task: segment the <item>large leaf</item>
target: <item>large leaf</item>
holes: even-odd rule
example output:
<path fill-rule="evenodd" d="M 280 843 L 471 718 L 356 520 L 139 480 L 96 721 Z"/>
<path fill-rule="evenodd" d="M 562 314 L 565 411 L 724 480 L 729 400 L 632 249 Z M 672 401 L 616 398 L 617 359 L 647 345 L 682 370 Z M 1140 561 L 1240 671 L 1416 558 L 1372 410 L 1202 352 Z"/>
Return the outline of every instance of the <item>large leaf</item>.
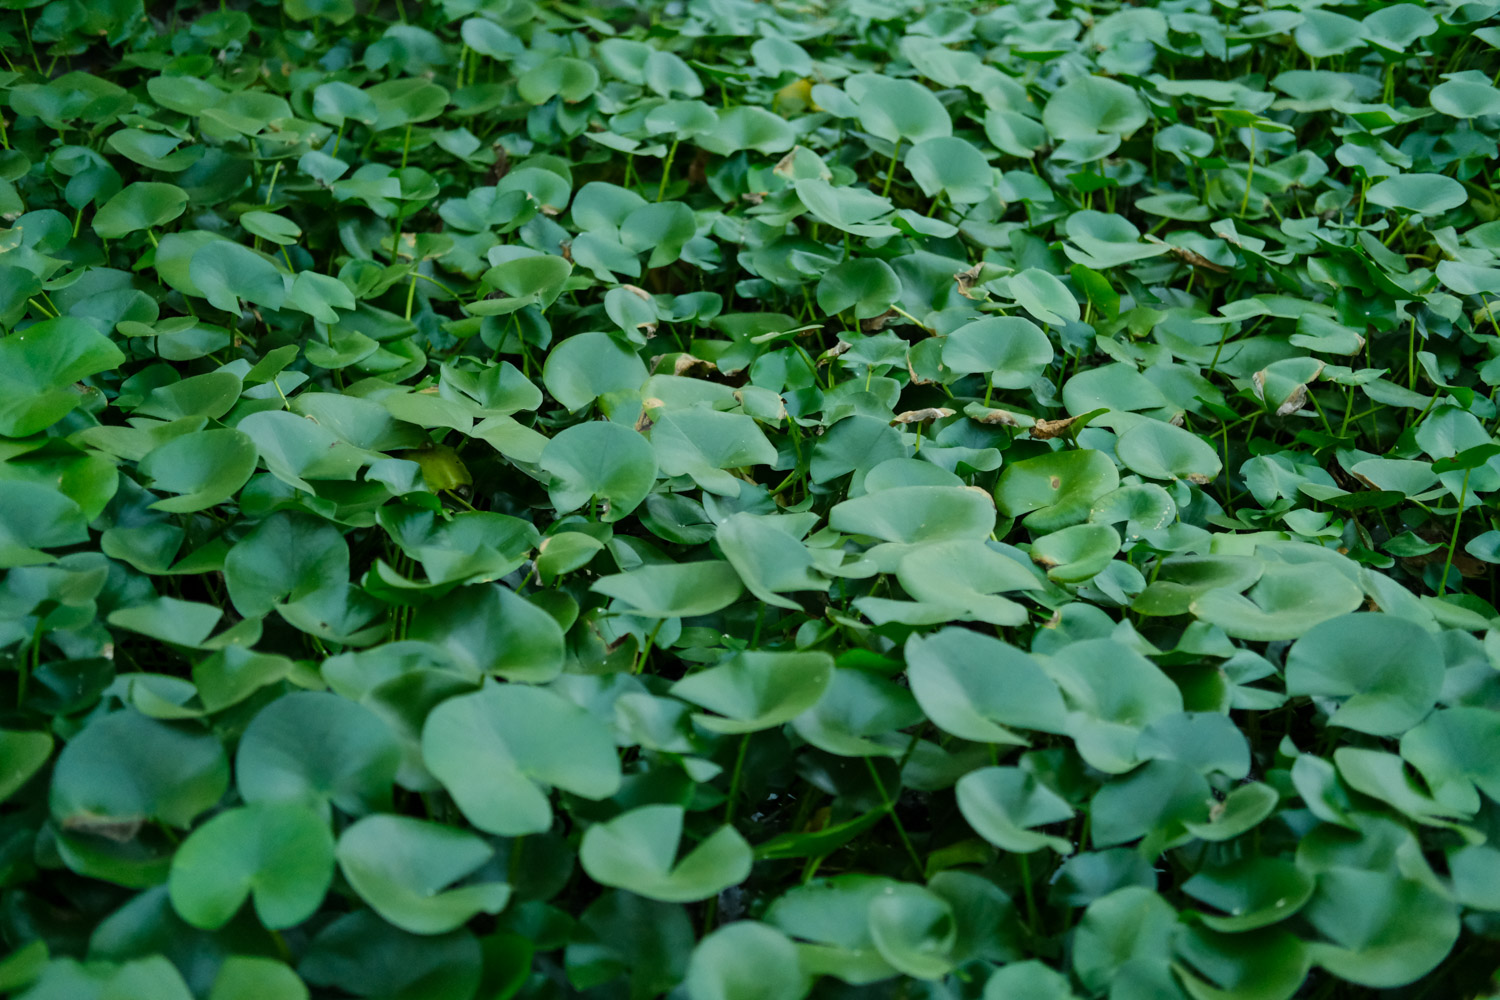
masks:
<path fill-rule="evenodd" d="M 635 808 L 608 822 L 591 826 L 585 833 L 579 849 L 579 861 L 590 877 L 600 884 L 622 888 L 648 898 L 669 902 L 688 902 L 705 899 L 743 881 L 749 874 L 752 858 L 751 847 L 732 826 L 721 826 L 677 860 L 685 812 L 680 806 L 652 805 Z"/>
<path fill-rule="evenodd" d="M 428 714 L 422 733 L 422 756 L 428 768 L 443 782 L 466 817 L 483 831 L 511 837 L 547 831 L 553 822 L 547 791 L 550 785 L 593 800 L 608 797 L 619 789 L 620 771 L 611 732 L 592 715 L 549 691 L 515 684 L 489 685 L 477 692 L 445 700 Z"/>

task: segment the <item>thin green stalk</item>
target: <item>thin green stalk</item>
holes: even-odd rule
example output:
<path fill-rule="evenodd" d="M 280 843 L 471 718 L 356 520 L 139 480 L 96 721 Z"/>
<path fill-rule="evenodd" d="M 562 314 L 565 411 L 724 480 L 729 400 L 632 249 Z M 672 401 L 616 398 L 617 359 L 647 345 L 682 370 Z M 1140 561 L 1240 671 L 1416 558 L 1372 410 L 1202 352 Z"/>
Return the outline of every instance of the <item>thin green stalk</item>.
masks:
<path fill-rule="evenodd" d="M 672 167 L 680 140 L 674 139 L 664 161 L 663 171 L 655 201 L 659 203 L 663 200 L 666 188 L 669 182 Z"/>
<path fill-rule="evenodd" d="M 883 188 L 882 193 L 882 197 L 888 197 L 893 180 L 897 165 L 899 161 L 899 152 L 901 141 L 899 137 L 893 150 L 889 168 Z"/>
<path fill-rule="evenodd" d="M 924 874 L 924 867 L 895 809 L 895 803 L 888 794 L 871 757 L 864 758 L 867 769 L 881 799 L 883 807 L 889 816 L 898 834 L 900 840 L 914 866 L 915 872 L 919 878 Z"/>
<path fill-rule="evenodd" d="M 1437 596 L 1442 597 L 1445 592 L 1449 572 L 1451 568 L 1456 548 L 1463 513 L 1467 495 L 1467 488 L 1472 468 L 1466 468 L 1464 472 L 1461 488 L 1459 503 L 1442 573 L 1437 589 Z"/>
<path fill-rule="evenodd" d="M 1239 213 L 1242 218 L 1246 214 L 1251 193 L 1256 150 L 1256 142 L 1257 130 L 1252 127 L 1250 131 L 1249 153 L 1246 182 L 1246 188 Z"/>

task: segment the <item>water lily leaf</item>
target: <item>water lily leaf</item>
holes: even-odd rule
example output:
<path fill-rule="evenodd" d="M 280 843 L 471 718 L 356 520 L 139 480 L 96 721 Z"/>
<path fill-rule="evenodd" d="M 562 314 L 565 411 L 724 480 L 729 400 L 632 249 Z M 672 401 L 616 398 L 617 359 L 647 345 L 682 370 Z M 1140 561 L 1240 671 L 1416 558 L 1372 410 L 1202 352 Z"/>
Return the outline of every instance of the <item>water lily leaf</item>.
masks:
<path fill-rule="evenodd" d="M 1402 735 L 1400 754 L 1420 772 L 1435 799 L 1461 813 L 1474 813 L 1481 805 L 1475 789 L 1494 799 L 1500 798 L 1500 755 L 1495 752 L 1500 743 L 1500 720 L 1486 710 L 1465 706 L 1456 706 L 1435 713 Z"/>
<path fill-rule="evenodd" d="M 1129 135 L 1145 125 L 1149 117 L 1147 107 L 1133 89 L 1118 81 L 1098 76 L 1080 76 L 1063 85 L 1049 99 L 1043 110 L 1042 121 L 1048 132 L 1057 140 L 1087 138 L 1097 134 Z"/>
<path fill-rule="evenodd" d="M 1252 829 L 1271 816 L 1279 802 L 1280 797 L 1274 788 L 1258 782 L 1251 782 L 1237 787 L 1221 802 L 1215 803 L 1210 809 L 1207 822 L 1185 822 L 1184 827 L 1188 832 L 1202 840 L 1213 842 L 1230 840 Z"/>
<path fill-rule="evenodd" d="M 1178 915 L 1161 896 L 1149 889 L 1132 886 L 1119 889 L 1091 903 L 1080 920 L 1075 935 L 1073 967 L 1084 986 L 1091 991 L 1103 991 L 1123 966 L 1135 960 L 1163 962 L 1169 957 Z"/>
<path fill-rule="evenodd" d="M 1194 483 L 1210 483 L 1222 470 L 1222 464 L 1215 449 L 1198 436 L 1184 429 L 1162 421 L 1150 420 L 1138 424 L 1121 434 L 1116 443 L 1116 452 L 1123 464 L 1132 471 L 1149 478 L 1167 480 L 1184 479 Z"/>
<path fill-rule="evenodd" d="M 603 501 L 602 519 L 607 522 L 617 521 L 634 511 L 645 499 L 656 480 L 657 466 L 652 448 L 643 436 L 626 427 L 603 421 L 594 421 L 568 427 L 551 439 L 543 450 L 538 465 L 549 477 L 548 490 L 551 501 L 558 513 L 566 513 L 594 500 Z"/>
<path fill-rule="evenodd" d="M 138 182 L 125 187 L 100 206 L 93 219 L 93 228 L 98 235 L 106 239 L 117 239 L 137 231 L 155 228 L 180 217 L 186 208 L 188 197 L 185 191 L 173 184 L 153 182 Z"/>
<path fill-rule="evenodd" d="M 368 460 L 367 454 L 344 441 L 312 419 L 298 416 L 282 409 L 252 413 L 239 422 L 237 429 L 252 442 L 266 468 L 278 479 L 309 494 L 315 492 L 309 480 L 353 480 Z"/>
<path fill-rule="evenodd" d="M 637 614 L 654 618 L 694 617 L 719 611 L 736 601 L 743 592 L 739 576 L 728 562 L 708 560 L 692 562 L 655 564 L 600 578 L 590 589 L 622 601 Z"/>
<path fill-rule="evenodd" d="M 743 150 L 753 150 L 766 154 L 782 153 L 792 149 L 796 141 L 796 133 L 786 120 L 763 108 L 750 105 L 741 105 L 717 111 L 717 125 L 693 137 L 696 143 L 711 152 L 727 156 Z"/>
<path fill-rule="evenodd" d="M 594 66 L 583 60 L 567 57 L 553 57 L 538 64 L 521 75 L 517 81 L 517 89 L 523 100 L 535 105 L 543 104 L 559 95 L 565 102 L 575 103 L 593 94 L 599 85 L 599 75 Z"/>
<path fill-rule="evenodd" d="M 401 755 L 398 742 L 386 723 L 365 706 L 330 693 L 307 691 L 284 695 L 264 707 L 250 723 L 240 741 L 236 757 L 236 780 L 241 796 L 249 803 L 276 803 L 299 802 L 325 809 L 328 801 L 350 815 L 361 815 L 390 805 L 391 787 Z"/>
<path fill-rule="evenodd" d="M 951 906 L 939 895 L 922 887 L 904 883 L 896 883 L 871 899 L 867 913 L 871 940 L 882 958 L 901 973 L 920 979 L 937 980 L 954 968 L 952 953 L 957 942 L 957 923 Z"/>
<path fill-rule="evenodd" d="M 827 591 L 830 581 L 817 572 L 817 561 L 810 550 L 781 524 L 784 519 L 741 512 L 732 515 L 719 523 L 715 541 L 748 590 L 764 603 L 793 610 L 801 609 L 799 604 L 780 594 L 806 590 Z"/>
<path fill-rule="evenodd" d="M 1316 879 L 1287 859 L 1256 855 L 1222 867 L 1204 868 L 1183 884 L 1183 892 L 1222 913 L 1203 913 L 1199 916 L 1207 927 L 1225 933 L 1240 933 L 1277 923 L 1297 913 L 1313 895 Z"/>
<path fill-rule="evenodd" d="M 562 630 L 548 612 L 499 584 L 463 587 L 442 600 L 423 607 L 412 620 L 411 637 L 430 642 L 448 652 L 456 661 L 482 673 L 491 673 L 515 682 L 544 683 L 553 679 L 562 671 L 565 644 Z"/>
<path fill-rule="evenodd" d="M 950 136 L 953 129 L 948 112 L 929 89 L 913 81 L 868 74 L 856 74 L 845 79 L 844 87 L 856 106 L 861 125 L 871 134 L 893 144 L 903 139 L 914 143 L 932 138 Z"/>
<path fill-rule="evenodd" d="M 1038 960 L 1019 961 L 997 967 L 985 984 L 983 1000 L 1002 1000 L 1015 996 L 1024 996 L 1037 1000 L 1076 1000 L 1067 978 Z"/>
<path fill-rule="evenodd" d="M 566 340 L 550 353 L 543 372 L 543 381 L 549 394 L 571 410 L 578 410 L 590 404 L 600 396 L 613 391 L 638 389 L 646 380 L 648 372 L 638 356 L 607 334 L 595 332 L 577 335 Z"/>
<path fill-rule="evenodd" d="M 442 935 L 414 935 L 393 926 L 370 909 L 360 909 L 339 917 L 318 933 L 298 967 L 299 974 L 311 984 L 366 997 L 386 996 L 406 1000 L 468 1000 L 474 996 L 483 975 L 484 950 L 472 934 L 461 930 Z"/>
<path fill-rule="evenodd" d="M 0 339 L 0 436 L 25 437 L 53 425 L 84 400 L 84 391 L 75 383 L 123 363 L 125 356 L 115 345 L 83 320 L 67 316 L 44 321 Z"/>
<path fill-rule="evenodd" d="M 1344 746 L 1334 751 L 1334 760 L 1339 776 L 1347 786 L 1357 792 L 1383 802 L 1420 823 L 1447 826 L 1452 818 L 1466 818 L 1467 811 L 1446 806 L 1436 801 L 1412 776 L 1401 757 L 1390 753 L 1358 747 Z"/>
<path fill-rule="evenodd" d="M 619 765 L 611 732 L 591 714 L 550 691 L 517 684 L 489 685 L 480 691 L 445 700 L 429 713 L 422 734 L 422 754 L 427 767 L 441 780 L 467 818 L 485 832 L 512 837 L 545 832 L 553 823 L 546 787 L 557 787 L 592 800 L 614 795 L 620 784 Z"/>
<path fill-rule="evenodd" d="M 1308 944 L 1313 961 L 1345 980 L 1380 990 L 1404 986 L 1426 975 L 1447 956 L 1461 931 L 1456 906 L 1426 884 L 1403 877 L 1395 871 L 1369 871 L 1337 866 L 1319 874 L 1317 890 L 1302 914 L 1325 939 Z"/>
<path fill-rule="evenodd" d="M 1286 654 L 1287 693 L 1341 699 L 1328 723 L 1379 736 L 1399 735 L 1418 723 L 1435 707 L 1443 682 L 1443 658 L 1431 633 L 1407 619 L 1379 614 L 1344 614 L 1308 629 Z"/>
<path fill-rule="evenodd" d="M 916 634 L 906 641 L 907 674 L 912 693 L 928 717 L 943 730 L 959 738 L 988 743 L 1027 745 L 1027 739 L 1011 730 L 1016 728 L 1055 733 L 1066 731 L 1066 710 L 1056 685 L 1031 656 L 999 640 L 966 629 L 945 628 L 924 639 Z"/>
<path fill-rule="evenodd" d="M 492 266 L 481 275 L 483 283 L 504 295 L 494 298 L 487 298 L 464 306 L 471 315 L 507 315 L 530 306 L 544 309 L 552 304 L 561 292 L 572 270 L 572 264 L 562 257 L 517 246 L 494 247 L 487 256 Z"/>
<path fill-rule="evenodd" d="M 441 934 L 460 927 L 478 913 L 499 913 L 510 899 L 511 887 L 503 882 L 484 882 L 448 888 L 485 864 L 494 852 L 481 838 L 457 828 L 403 816 L 381 814 L 366 817 L 352 824 L 339 838 L 336 851 L 339 866 L 351 886 L 381 917 L 400 929 L 416 934 Z"/>
<path fill-rule="evenodd" d="M 697 223 L 691 210 L 682 202 L 668 202 L 642 205 L 630 212 L 621 225 L 621 242 L 634 253 L 652 251 L 646 266 L 658 267 L 670 264 L 679 259 L 684 248 L 697 232 Z"/>
<path fill-rule="evenodd" d="M 1262 641 L 1297 638 L 1317 624 L 1351 612 L 1363 603 L 1364 595 L 1358 586 L 1346 578 L 1313 565 L 1268 563 L 1259 578 L 1245 595 L 1238 594 L 1238 587 L 1212 589 L 1193 598 L 1189 609 L 1199 618 L 1223 629 L 1231 636 Z"/>
<path fill-rule="evenodd" d="M 299 925 L 317 910 L 332 882 L 334 867 L 334 839 L 325 821 L 307 807 L 296 804 L 255 804 L 221 813 L 195 830 L 173 856 L 169 887 L 174 908 L 192 926 L 214 931 L 228 922 L 250 896 L 258 919 L 266 928 L 277 929 Z"/>
<path fill-rule="evenodd" d="M 49 733 L 33 731 L 0 730 L 0 780 L 0 803 L 8 798 L 23 786 L 50 758 L 54 743 Z"/>
<path fill-rule="evenodd" d="M 1312 964 L 1306 947 L 1299 938 L 1280 928 L 1247 933 L 1225 934 L 1198 927 L 1189 927 L 1176 939 L 1176 950 L 1186 964 L 1175 964 L 1174 969 L 1188 994 L 1195 1000 L 1290 1000 L 1302 987 Z M 1189 972 L 1189 967 L 1208 978 L 1201 979 Z"/>
<path fill-rule="evenodd" d="M 1436 215 L 1465 204 L 1468 200 L 1468 194 L 1460 182 L 1441 174 L 1414 174 L 1391 176 L 1370 187 L 1366 198 L 1373 204 L 1409 213 L 1428 215 Z"/>
<path fill-rule="evenodd" d="M 905 157 L 905 166 L 926 196 L 935 197 L 942 192 L 953 204 L 973 204 L 984 200 L 993 191 L 995 174 L 984 155 L 968 141 L 953 136 L 940 136 L 923 140 L 912 148 Z"/>
<path fill-rule="evenodd" d="M 836 530 L 850 534 L 870 536 L 888 542 L 918 542 L 954 539 L 984 539 L 994 530 L 994 504 L 984 492 L 963 487 L 929 486 L 905 486 L 841 502 L 830 511 L 830 525 Z"/>
<path fill-rule="evenodd" d="M 1483 80 L 1450 79 L 1433 88 L 1430 94 L 1430 101 L 1433 109 L 1455 118 L 1472 118 L 1500 114 L 1500 89 Z"/>
<path fill-rule="evenodd" d="M 207 1000 L 308 1000 L 309 995 L 306 985 L 290 967 L 274 959 L 255 956 L 227 956 L 220 966 Z"/>
<path fill-rule="evenodd" d="M 918 601 L 950 609 L 953 618 L 986 621 L 992 624 L 1014 626 L 1023 623 L 1027 616 L 1026 608 L 1012 600 L 997 596 L 1001 592 L 1042 589 L 1042 585 L 1027 567 L 989 547 L 976 547 L 966 541 L 923 543 L 905 554 L 896 566 L 896 575 L 904 590 Z"/>
<path fill-rule="evenodd" d="M 1298 47 L 1307 55 L 1315 59 L 1321 59 L 1344 53 L 1362 45 L 1365 37 L 1364 26 L 1361 22 L 1341 14 L 1321 9 L 1304 12 L 1302 23 L 1296 27 L 1293 37 Z"/>
<path fill-rule="evenodd" d="M 809 977 L 801 970 L 796 946 L 784 934 L 767 924 L 745 920 L 721 927 L 698 942 L 688 963 L 684 986 L 688 1000 L 800 1000 L 809 989 Z"/>
<path fill-rule="evenodd" d="M 739 496 L 743 482 L 725 470 L 775 464 L 777 453 L 754 419 L 746 415 L 694 407 L 682 410 L 669 410 L 658 415 L 651 429 L 651 442 L 660 473 L 666 476 L 688 476 L 707 492 L 729 497 Z"/>
<path fill-rule="evenodd" d="M 1020 317 L 985 317 L 966 324 L 953 331 L 942 343 L 942 359 L 945 366 L 958 373 L 983 373 L 992 386 L 1005 389 L 1022 389 L 1030 386 L 1053 360 L 1053 348 L 1045 333 L 1034 324 Z"/>
<path fill-rule="evenodd" d="M 88 540 L 88 522 L 77 502 L 53 489 L 37 483 L 0 480 L 0 566 L 8 568 L 53 562 L 54 558 L 42 549 L 71 546 Z"/>
<path fill-rule="evenodd" d="M 1004 286 L 1007 292 L 1017 303 L 1042 322 L 1057 326 L 1079 321 L 1081 317 L 1080 307 L 1072 292 L 1054 275 L 1038 268 L 1028 268 L 1005 280 Z"/>
<path fill-rule="evenodd" d="M 828 688 L 833 672 L 833 660 L 828 654 L 815 652 L 793 653 L 747 651 L 738 652 L 721 663 L 676 682 L 669 690 L 674 696 L 708 709 L 718 715 L 696 714 L 693 718 L 697 724 L 712 732 L 735 734 L 753 732 L 784 724 L 813 706 Z"/>
<path fill-rule="evenodd" d="M 1068 712 L 1065 730 L 1074 738 L 1079 753 L 1089 765 L 1113 775 L 1131 770 L 1141 759 L 1138 751 L 1141 732 L 1154 722 L 1183 710 L 1183 693 L 1159 668 L 1134 650 L 1108 639 L 1084 639 L 1063 647 L 1042 661 L 1042 665 L 1062 693 Z"/>
<path fill-rule="evenodd" d="M 900 297 L 902 289 L 899 279 L 887 263 L 877 258 L 852 258 L 833 268 L 822 277 L 817 285 L 816 298 L 819 308 L 828 314 L 839 314 L 853 307 L 856 319 L 869 319 L 884 314 Z"/>
<path fill-rule="evenodd" d="M 664 902 L 689 902 L 705 899 L 743 881 L 749 874 L 753 858 L 752 848 L 732 826 L 722 826 L 698 843 L 679 862 L 677 858 L 685 814 L 681 806 L 649 805 L 633 809 L 609 821 L 591 826 L 585 833 L 579 849 L 579 863 L 594 881 Z"/>
<path fill-rule="evenodd" d="M 970 772 L 960 779 L 955 788 L 959 808 L 965 819 L 982 837 L 1003 850 L 1015 853 L 1031 853 L 1045 848 L 1064 855 L 1072 853 L 1074 845 L 1065 838 L 1037 832 L 1031 828 L 1070 821 L 1074 816 L 1074 809 L 1053 791 L 1040 783 L 1033 774 L 1017 767 L 988 767 Z"/>
<path fill-rule="evenodd" d="M 320 589 L 345 584 L 349 578 L 349 554 L 347 542 L 334 526 L 320 519 L 279 512 L 262 522 L 231 548 L 225 558 L 224 575 L 230 599 L 239 613 L 247 617 L 265 615 L 283 600 L 296 601 Z"/>
<path fill-rule="evenodd" d="M 924 714 L 906 688 L 860 670 L 842 668 L 835 670 L 830 684 L 816 704 L 793 721 L 793 726 L 802 738 L 827 753 L 848 757 L 878 756 L 899 757 L 906 753 L 911 739 L 897 731 L 921 721 Z"/>
<path fill-rule="evenodd" d="M 1120 549 L 1121 538 L 1112 526 L 1094 523 L 1087 523 L 1068 526 L 1038 538 L 1032 543 L 1031 552 L 1032 559 L 1046 570 L 1049 579 L 1061 583 L 1080 583 L 1091 579 L 1104 570 Z"/>
<path fill-rule="evenodd" d="M 1394 53 L 1405 53 L 1420 39 L 1436 32 L 1439 26 L 1437 20 L 1422 6 L 1412 3 L 1397 3 L 1375 10 L 1363 19 L 1365 37 L 1376 46 Z"/>
<path fill-rule="evenodd" d="M 1174 844 L 1194 835 L 1189 828 L 1194 825 L 1204 825 L 1210 814 L 1211 791 L 1208 782 L 1193 769 L 1177 761 L 1154 760 L 1105 785 L 1095 795 L 1090 806 L 1092 843 L 1097 848 L 1129 843 L 1144 838 L 1147 845 L 1139 848 L 1144 854 L 1155 854 L 1165 845 Z"/>
<path fill-rule="evenodd" d="M 282 273 L 268 259 L 248 248 L 228 241 L 217 240 L 205 244 L 192 253 L 189 266 L 189 276 L 196 289 L 216 308 L 238 315 L 241 308 L 240 299 L 270 309 L 280 309 L 285 302 L 286 288 Z"/>
<path fill-rule="evenodd" d="M 64 830 L 98 828 L 104 825 L 134 826 L 155 820 L 185 829 L 197 815 L 214 806 L 228 789 L 229 765 L 218 739 L 202 729 L 186 723 L 169 723 L 150 719 L 131 709 L 97 717 L 63 747 L 53 771 L 50 793 L 51 814 Z"/>
<path fill-rule="evenodd" d="M 1011 517 L 1026 515 L 1026 527 L 1035 532 L 1045 532 L 1087 521 L 1094 502 L 1119 486 L 1119 471 L 1107 454 L 1093 449 L 1077 449 L 1055 452 L 1007 465 L 996 484 L 995 497 L 1000 512 Z"/>

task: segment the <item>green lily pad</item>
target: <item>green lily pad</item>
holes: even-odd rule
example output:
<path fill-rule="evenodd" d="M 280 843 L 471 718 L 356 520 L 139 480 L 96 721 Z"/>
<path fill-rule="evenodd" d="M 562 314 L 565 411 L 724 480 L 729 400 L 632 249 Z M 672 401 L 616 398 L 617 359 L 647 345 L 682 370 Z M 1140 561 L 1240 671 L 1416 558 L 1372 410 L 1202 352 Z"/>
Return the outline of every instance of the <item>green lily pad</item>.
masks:
<path fill-rule="evenodd" d="M 1015 853 L 1030 853 L 1046 848 L 1064 855 L 1072 853 L 1074 845 L 1066 838 L 1035 832 L 1034 827 L 1067 822 L 1074 818 L 1074 810 L 1058 795 L 1037 781 L 1035 776 L 1019 768 L 1009 767 L 989 767 L 970 772 L 958 781 L 955 789 L 959 808 L 965 819 L 982 837 L 1003 850 Z"/>
<path fill-rule="evenodd" d="M 709 731 L 730 734 L 747 733 L 782 725 L 814 705 L 822 697 L 832 678 L 834 660 L 825 653 L 783 653 L 743 651 L 719 664 L 678 681 L 669 689 L 674 696 L 708 709 L 717 715 L 696 714 L 693 721 Z"/>
<path fill-rule="evenodd" d="M 1437 643 L 1427 631 L 1411 621 L 1386 614 L 1346 614 L 1311 627 L 1289 650 L 1286 661 L 1287 694 L 1341 699 L 1328 723 L 1379 736 L 1400 735 L 1422 720 L 1435 706 L 1443 684 L 1443 659 Z"/>
<path fill-rule="evenodd" d="M 618 887 L 650 899 L 668 902 L 690 902 L 711 897 L 728 887 L 740 883 L 749 875 L 752 859 L 752 848 L 732 826 L 720 826 L 679 860 L 677 856 L 683 831 L 684 811 L 680 806 L 651 805 L 635 808 L 605 823 L 595 824 L 586 831 L 579 849 L 579 862 L 592 879 L 603 885 Z"/>
<path fill-rule="evenodd" d="M 450 887 L 485 864 L 494 852 L 481 838 L 459 829 L 409 817 L 381 814 L 365 817 L 347 828 L 339 838 L 336 851 L 339 866 L 350 885 L 381 917 L 398 928 L 416 934 L 442 934 L 461 926 L 478 913 L 496 913 L 506 907 L 512 888 L 504 882 L 479 882 Z"/>
<path fill-rule="evenodd" d="M 334 839 L 325 821 L 314 812 L 298 804 L 256 804 L 221 813 L 194 831 L 173 856 L 169 887 L 174 908 L 192 926 L 213 930 L 226 924 L 250 896 L 258 918 L 267 928 L 278 929 L 298 925 L 317 911 L 332 881 L 334 868 Z"/>
<path fill-rule="evenodd" d="M 510 837 L 546 832 L 553 823 L 546 787 L 557 787 L 588 799 L 603 799 L 619 789 L 620 770 L 611 733 L 593 716 L 550 691 L 517 684 L 489 685 L 477 692 L 445 700 L 428 715 L 421 735 L 424 763 L 447 788 L 466 817 L 484 831 Z"/>

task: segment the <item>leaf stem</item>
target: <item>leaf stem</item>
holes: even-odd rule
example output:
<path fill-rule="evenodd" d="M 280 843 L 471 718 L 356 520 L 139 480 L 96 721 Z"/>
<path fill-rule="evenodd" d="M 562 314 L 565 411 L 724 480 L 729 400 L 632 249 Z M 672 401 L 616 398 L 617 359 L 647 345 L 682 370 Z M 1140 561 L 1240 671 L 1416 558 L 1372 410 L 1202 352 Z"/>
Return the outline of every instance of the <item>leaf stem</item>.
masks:
<path fill-rule="evenodd" d="M 1451 568 L 1456 548 L 1462 517 L 1467 496 L 1467 489 L 1472 468 L 1465 468 L 1462 483 L 1459 504 L 1441 577 L 1437 587 L 1437 596 L 1441 597 L 1445 593 L 1449 572 Z"/>

